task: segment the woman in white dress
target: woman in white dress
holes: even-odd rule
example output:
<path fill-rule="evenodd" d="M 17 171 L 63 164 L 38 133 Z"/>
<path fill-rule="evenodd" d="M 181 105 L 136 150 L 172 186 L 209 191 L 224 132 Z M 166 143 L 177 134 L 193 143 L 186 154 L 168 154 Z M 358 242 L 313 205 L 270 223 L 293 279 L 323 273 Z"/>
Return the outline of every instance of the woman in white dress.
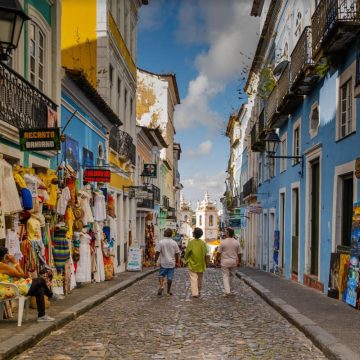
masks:
<path fill-rule="evenodd" d="M 81 232 L 80 235 L 80 245 L 79 250 L 80 256 L 79 260 L 77 264 L 76 275 L 76 282 L 83 283 L 91 282 L 91 258 L 90 243 L 91 237 L 87 233 Z"/>

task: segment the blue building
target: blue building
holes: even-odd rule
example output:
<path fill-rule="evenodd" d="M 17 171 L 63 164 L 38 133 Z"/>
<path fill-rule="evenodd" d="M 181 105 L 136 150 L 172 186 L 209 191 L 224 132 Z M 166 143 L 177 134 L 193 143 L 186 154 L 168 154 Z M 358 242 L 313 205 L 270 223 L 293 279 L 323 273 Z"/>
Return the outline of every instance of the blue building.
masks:
<path fill-rule="evenodd" d="M 253 13 L 259 15 L 265 11 L 261 38 L 267 38 L 268 42 L 259 42 L 246 89 L 257 89 L 250 98 L 254 103 L 248 129 L 248 151 L 249 163 L 247 178 L 243 190 L 250 220 L 247 229 L 248 263 L 264 270 L 273 271 L 327 293 L 331 254 L 350 252 L 353 203 L 360 199 L 357 160 L 360 156 L 360 102 L 356 97 L 360 92 L 360 70 L 359 44 L 356 40 L 360 31 L 357 1 L 333 2 L 322 0 L 315 7 L 315 2 L 293 0 L 282 2 L 271 1 L 268 8 L 258 7 L 254 1 Z M 275 154 L 271 151 L 276 142 L 267 141 L 272 137 L 278 141 Z M 271 69 L 271 77 L 264 69 Z M 292 13 L 291 19 L 286 15 Z"/>
<path fill-rule="evenodd" d="M 110 108 L 91 85 L 86 78 L 80 71 L 64 69 L 65 75 L 62 82 L 61 117 L 62 117 L 63 132 L 65 135 L 65 141 L 62 146 L 62 160 L 71 166 L 79 175 L 80 185 L 82 182 L 84 169 L 99 166 L 103 166 L 108 164 L 108 136 L 112 128 L 122 124 L 117 116 Z"/>

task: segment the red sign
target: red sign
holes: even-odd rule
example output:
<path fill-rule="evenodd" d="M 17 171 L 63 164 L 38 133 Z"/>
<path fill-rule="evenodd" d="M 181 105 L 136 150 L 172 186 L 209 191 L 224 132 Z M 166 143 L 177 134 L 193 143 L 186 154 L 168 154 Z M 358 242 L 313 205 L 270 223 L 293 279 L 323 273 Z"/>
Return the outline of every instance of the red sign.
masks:
<path fill-rule="evenodd" d="M 84 181 L 91 182 L 99 182 L 106 183 L 110 182 L 111 173 L 110 170 L 104 169 L 99 169 L 96 168 L 92 169 L 85 169 L 84 172 Z"/>

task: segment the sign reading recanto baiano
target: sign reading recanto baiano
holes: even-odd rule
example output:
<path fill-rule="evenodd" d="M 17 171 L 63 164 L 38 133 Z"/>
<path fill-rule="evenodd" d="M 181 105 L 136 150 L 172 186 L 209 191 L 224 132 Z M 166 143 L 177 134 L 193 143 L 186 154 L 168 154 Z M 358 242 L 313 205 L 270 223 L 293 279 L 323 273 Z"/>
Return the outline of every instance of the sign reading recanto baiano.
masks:
<path fill-rule="evenodd" d="M 43 129 L 19 129 L 20 143 L 20 151 L 30 151 L 53 150 L 60 150 L 60 128 L 45 128 Z"/>

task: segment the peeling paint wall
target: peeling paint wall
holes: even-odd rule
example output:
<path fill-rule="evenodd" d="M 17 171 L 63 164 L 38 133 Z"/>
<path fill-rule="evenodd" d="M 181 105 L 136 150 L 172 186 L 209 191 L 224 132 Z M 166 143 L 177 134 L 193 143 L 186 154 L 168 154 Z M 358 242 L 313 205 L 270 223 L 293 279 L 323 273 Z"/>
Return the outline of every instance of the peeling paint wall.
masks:
<path fill-rule="evenodd" d="M 137 91 L 136 114 L 137 125 L 155 128 L 159 126 L 162 131 L 166 130 L 168 119 L 168 88 L 169 86 L 167 81 L 159 78 L 160 77 L 139 71 L 137 73 Z"/>

